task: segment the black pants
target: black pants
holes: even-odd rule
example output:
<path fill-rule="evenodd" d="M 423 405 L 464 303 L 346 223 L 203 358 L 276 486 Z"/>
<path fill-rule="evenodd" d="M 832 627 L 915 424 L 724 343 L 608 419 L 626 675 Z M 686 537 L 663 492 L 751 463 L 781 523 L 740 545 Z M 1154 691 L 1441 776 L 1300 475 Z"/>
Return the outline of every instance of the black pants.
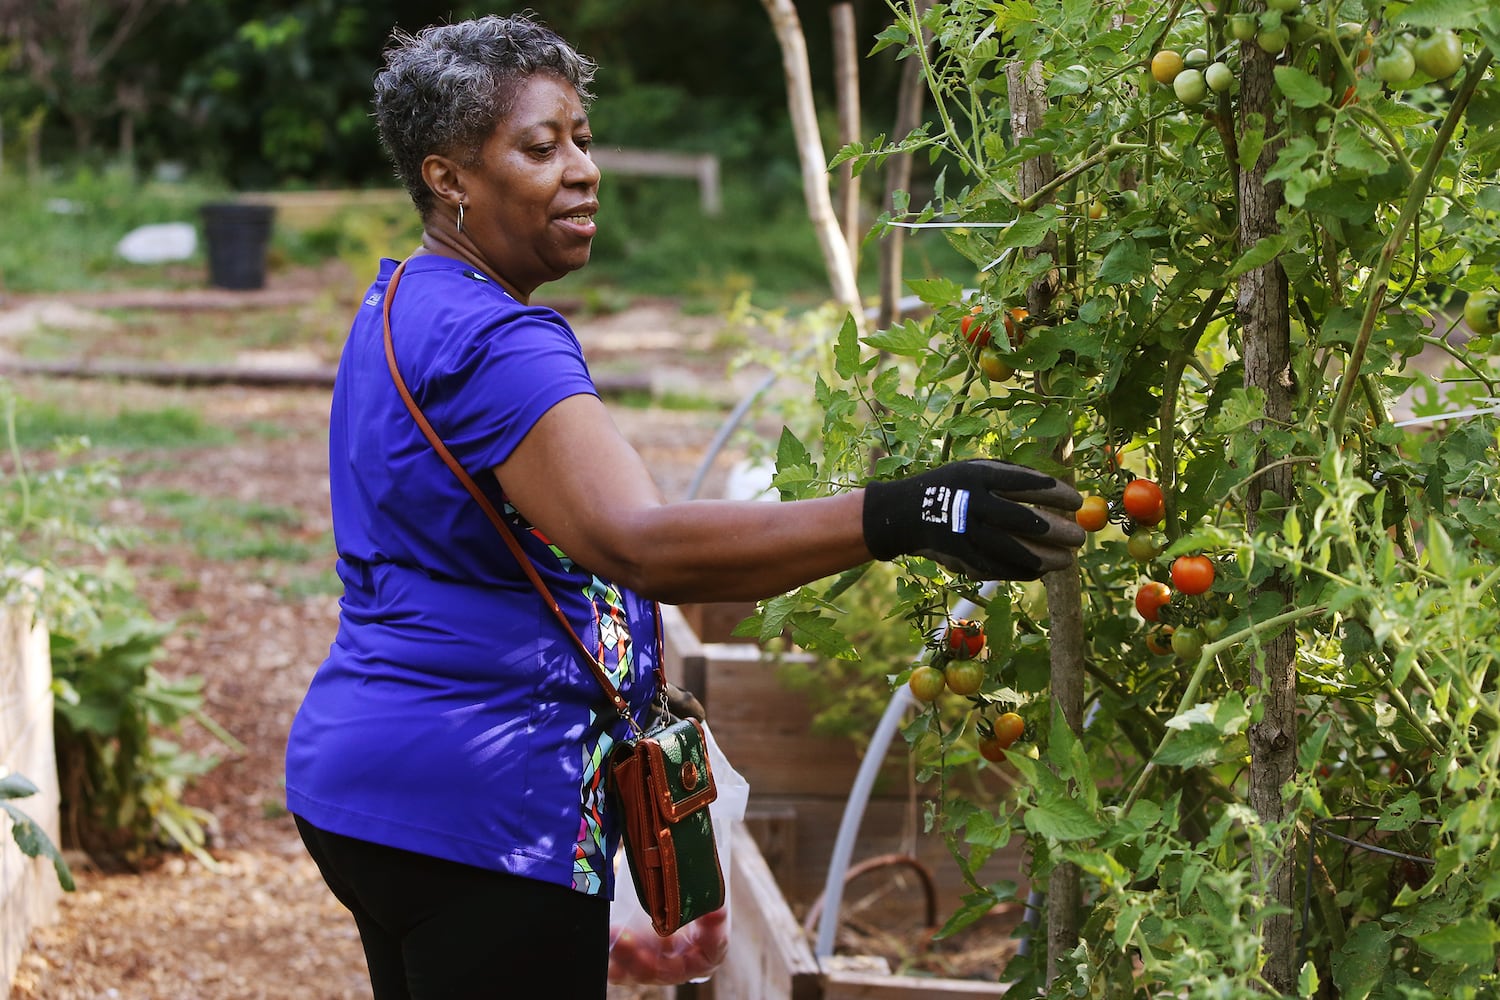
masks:
<path fill-rule="evenodd" d="M 368 962 L 374 1000 L 552 1000 L 603 1000 L 607 992 L 609 902 L 561 886 L 473 867 L 326 832 L 296 816 L 298 831 L 334 895 L 354 915 Z"/>

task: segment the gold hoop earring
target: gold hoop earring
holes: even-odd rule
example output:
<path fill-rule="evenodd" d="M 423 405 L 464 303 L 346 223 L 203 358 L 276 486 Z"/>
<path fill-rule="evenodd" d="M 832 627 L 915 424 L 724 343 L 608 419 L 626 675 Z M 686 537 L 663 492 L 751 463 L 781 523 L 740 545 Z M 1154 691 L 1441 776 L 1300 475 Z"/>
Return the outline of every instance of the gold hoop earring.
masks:
<path fill-rule="evenodd" d="M 459 203 L 458 208 L 456 229 L 457 233 L 462 234 L 463 230 L 464 207 L 464 203 Z"/>

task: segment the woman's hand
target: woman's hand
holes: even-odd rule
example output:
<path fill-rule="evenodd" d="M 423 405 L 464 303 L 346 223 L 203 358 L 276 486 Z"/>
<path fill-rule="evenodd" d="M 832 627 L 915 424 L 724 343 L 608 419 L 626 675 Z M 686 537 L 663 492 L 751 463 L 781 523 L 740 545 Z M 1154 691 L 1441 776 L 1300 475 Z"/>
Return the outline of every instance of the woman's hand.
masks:
<path fill-rule="evenodd" d="M 979 580 L 1028 580 L 1072 564 L 1074 550 L 1084 541 L 1085 532 L 1067 512 L 1079 509 L 1083 498 L 1071 486 L 1030 468 L 987 460 L 969 460 L 952 463 L 905 479 L 867 484 L 862 520 L 866 543 L 873 555 L 884 560 L 908 553 L 929 557 L 950 569 Z"/>

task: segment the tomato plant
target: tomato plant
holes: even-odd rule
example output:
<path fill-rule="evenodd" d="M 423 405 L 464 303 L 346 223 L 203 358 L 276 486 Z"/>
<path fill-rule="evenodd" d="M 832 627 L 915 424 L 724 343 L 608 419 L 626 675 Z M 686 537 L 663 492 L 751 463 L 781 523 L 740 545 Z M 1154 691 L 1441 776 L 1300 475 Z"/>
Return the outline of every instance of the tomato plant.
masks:
<path fill-rule="evenodd" d="M 1500 672 L 1500 588 L 1491 584 L 1500 544 L 1500 425 L 1491 409 L 1500 392 L 1489 296 L 1500 273 L 1500 88 L 1494 65 L 1500 22 L 1484 0 L 1237 4 L 894 2 L 876 54 L 901 57 L 928 81 L 933 110 L 923 129 L 839 154 L 871 171 L 910 153 L 931 166 L 934 182 L 881 207 L 890 221 L 939 231 L 960 255 L 997 332 L 1009 307 L 1024 305 L 1027 378 L 993 394 L 952 351 L 952 303 L 975 293 L 955 279 L 918 277 L 910 285 L 938 315 L 870 331 L 847 325 L 819 369 L 814 411 L 778 447 L 779 488 L 797 497 L 978 454 L 1038 466 L 1109 500 L 1127 535 L 1100 534 L 1079 549 L 1076 574 L 985 590 L 989 678 L 977 701 L 1014 695 L 1036 708 L 1027 755 L 1010 754 L 1015 800 L 995 803 L 952 781 L 931 816 L 958 853 L 993 836 L 1026 837 L 1051 921 L 1072 931 L 1005 968 L 1016 995 L 1060 997 L 1102 990 L 1153 996 L 1346 995 L 1481 996 L 1498 987 L 1490 943 L 1500 938 L 1500 859 L 1488 846 L 1500 821 L 1500 712 L 1485 695 Z M 976 583 L 918 558 L 898 563 L 895 613 L 926 635 Z M 765 627 L 809 645 L 845 628 L 832 585 L 772 605 Z M 955 716 L 929 711 L 907 731 L 923 767 L 947 774 L 944 751 L 969 731 Z M 1392 883 L 1390 858 L 1338 838 L 1389 846 L 1444 873 L 1414 892 Z M 957 919 L 976 919 L 998 900 L 979 892 Z M 1408 783 L 1394 790 L 1384 763 L 1396 758 Z M 1186 553 L 1168 587 L 1163 552 Z M 1130 441 L 1123 469 L 1106 448 Z M 1160 891 L 1192 877 L 1198 892 Z"/>
<path fill-rule="evenodd" d="M 1109 504 L 1107 499 L 1101 496 L 1092 495 L 1084 497 L 1083 504 L 1075 514 L 1076 522 L 1087 531 L 1096 532 L 1103 529 L 1109 523 Z"/>
<path fill-rule="evenodd" d="M 1170 570 L 1173 588 L 1186 595 L 1197 595 L 1205 593 L 1212 587 L 1215 577 L 1215 568 L 1212 560 L 1202 555 L 1187 555 L 1176 558 L 1173 562 Z"/>
<path fill-rule="evenodd" d="M 1171 599 L 1171 590 L 1167 585 L 1158 581 L 1149 581 L 1138 588 L 1134 602 L 1136 611 L 1141 618 L 1150 622 L 1158 622 L 1161 609 L 1169 604 Z"/>

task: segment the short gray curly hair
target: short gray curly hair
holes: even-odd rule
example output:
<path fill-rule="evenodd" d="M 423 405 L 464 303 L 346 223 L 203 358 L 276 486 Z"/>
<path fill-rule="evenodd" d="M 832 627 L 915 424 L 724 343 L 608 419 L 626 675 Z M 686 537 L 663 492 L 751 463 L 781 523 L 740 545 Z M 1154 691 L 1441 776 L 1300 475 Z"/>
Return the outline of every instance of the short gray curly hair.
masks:
<path fill-rule="evenodd" d="M 428 27 L 414 35 L 397 28 L 385 52 L 385 66 L 374 77 L 374 109 L 379 136 L 424 221 L 436 202 L 422 175 L 422 162 L 432 152 L 448 156 L 463 164 L 473 163 L 495 124 L 509 112 L 521 82 L 538 73 L 552 73 L 569 82 L 586 105 L 593 99 L 589 90 L 597 65 L 546 26 L 524 15 L 488 15 L 476 19 Z"/>

